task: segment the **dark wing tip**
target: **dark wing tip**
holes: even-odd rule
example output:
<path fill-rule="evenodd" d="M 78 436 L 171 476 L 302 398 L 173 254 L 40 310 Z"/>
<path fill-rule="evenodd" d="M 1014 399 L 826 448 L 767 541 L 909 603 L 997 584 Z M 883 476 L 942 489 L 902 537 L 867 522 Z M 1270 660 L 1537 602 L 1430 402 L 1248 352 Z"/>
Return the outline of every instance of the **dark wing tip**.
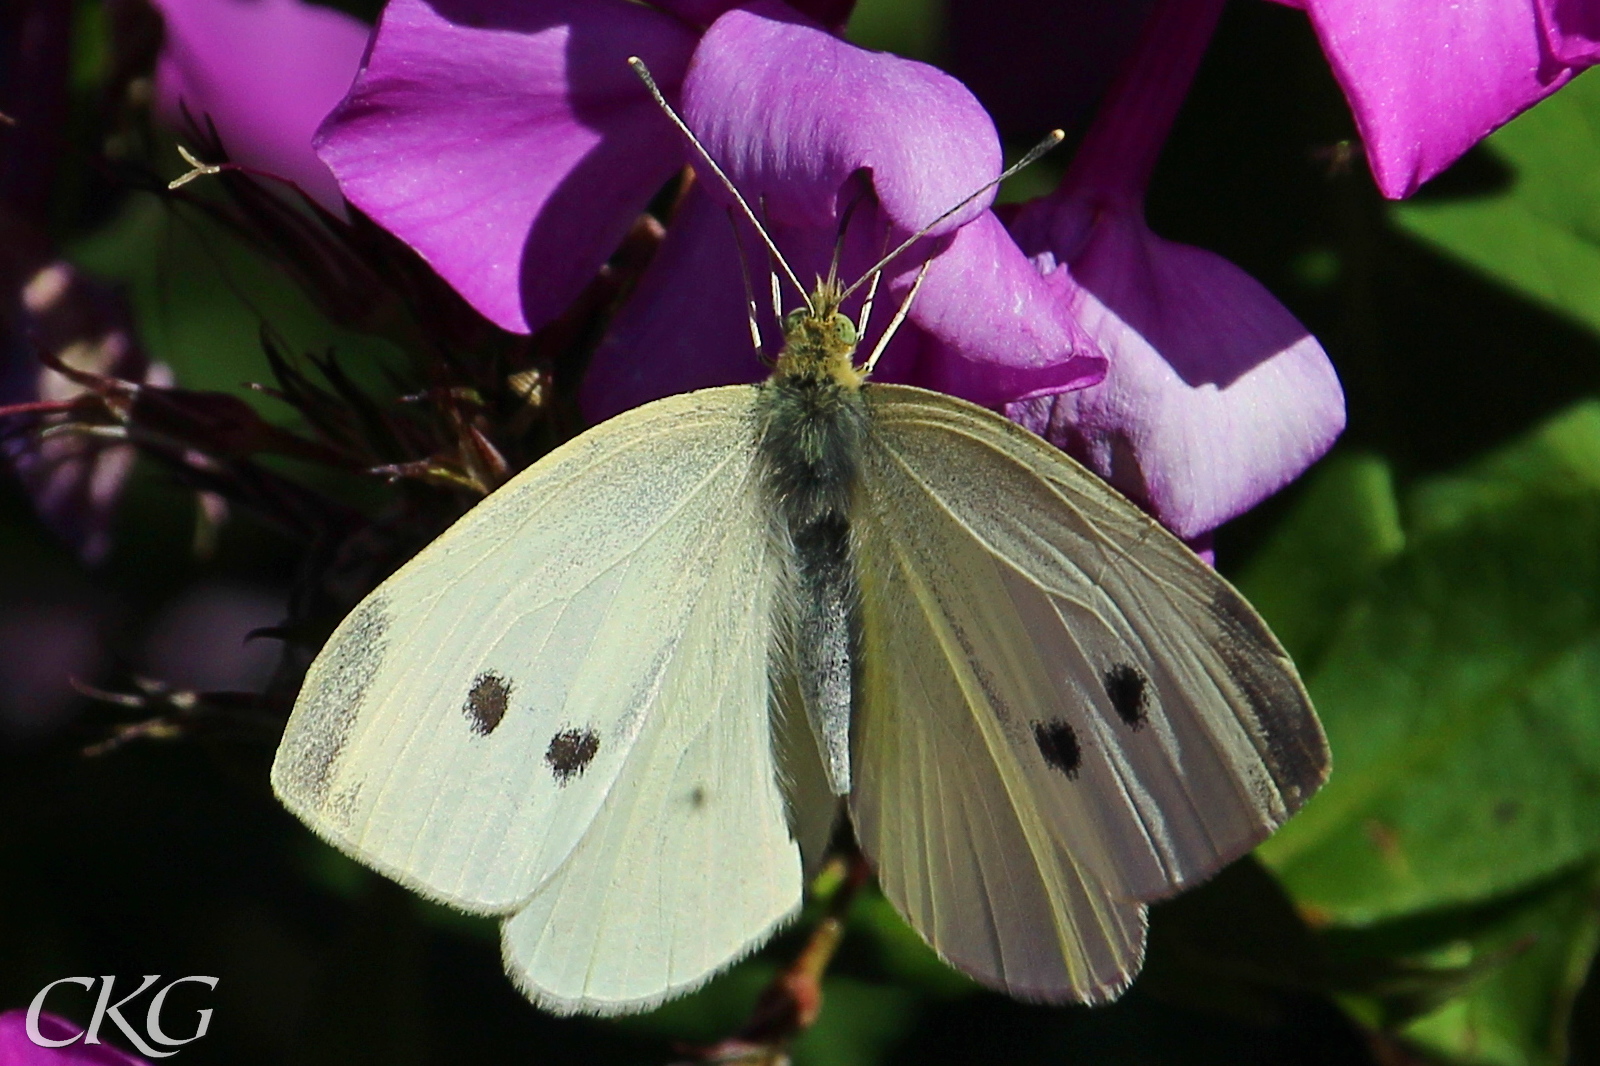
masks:
<path fill-rule="evenodd" d="M 1331 759 L 1324 732 L 1292 661 L 1255 610 L 1231 587 L 1220 583 L 1207 607 L 1220 632 L 1215 648 L 1249 706 L 1251 731 L 1265 764 L 1292 814 L 1326 781 Z"/>

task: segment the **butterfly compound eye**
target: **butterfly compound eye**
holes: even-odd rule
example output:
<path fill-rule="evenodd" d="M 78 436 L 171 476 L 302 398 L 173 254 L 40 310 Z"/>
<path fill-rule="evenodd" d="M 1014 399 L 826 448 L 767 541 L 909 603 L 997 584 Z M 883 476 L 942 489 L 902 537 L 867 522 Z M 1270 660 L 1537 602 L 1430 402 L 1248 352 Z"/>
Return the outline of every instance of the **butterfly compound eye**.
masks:
<path fill-rule="evenodd" d="M 831 316 L 830 326 L 835 333 L 839 343 L 847 347 L 854 347 L 857 343 L 857 335 L 855 326 L 849 318 L 842 314 L 836 313 Z"/>

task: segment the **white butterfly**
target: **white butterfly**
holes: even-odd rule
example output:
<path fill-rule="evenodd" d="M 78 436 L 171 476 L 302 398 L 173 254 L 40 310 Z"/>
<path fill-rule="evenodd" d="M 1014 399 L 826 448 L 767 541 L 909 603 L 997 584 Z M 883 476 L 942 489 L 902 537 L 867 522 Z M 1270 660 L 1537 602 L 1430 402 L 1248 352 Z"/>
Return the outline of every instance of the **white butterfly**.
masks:
<path fill-rule="evenodd" d="M 1292 664 L 1261 620 L 1232 587 L 1159 525 L 1063 453 L 991 411 L 907 385 L 868 384 L 853 362 L 858 327 L 838 311 L 842 290 L 826 282 L 785 323 L 786 345 L 770 381 L 673 396 L 620 415 L 559 448 L 489 497 L 366 598 L 337 629 L 309 671 L 271 773 L 281 801 L 334 846 L 426 896 L 476 913 L 502 915 L 505 966 L 532 1000 L 555 1011 L 640 1011 L 702 983 L 762 943 L 798 908 L 843 804 L 887 898 L 944 959 L 984 983 L 1030 1001 L 1102 1001 L 1120 993 L 1140 967 L 1146 905 L 1205 878 L 1270 834 L 1321 785 L 1329 763 L 1324 737 Z"/>

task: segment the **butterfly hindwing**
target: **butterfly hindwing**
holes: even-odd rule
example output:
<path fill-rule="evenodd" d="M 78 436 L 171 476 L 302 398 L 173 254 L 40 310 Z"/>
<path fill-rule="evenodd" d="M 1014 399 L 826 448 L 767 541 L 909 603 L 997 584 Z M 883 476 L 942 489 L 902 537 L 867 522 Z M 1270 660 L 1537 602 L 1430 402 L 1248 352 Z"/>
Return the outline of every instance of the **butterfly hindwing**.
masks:
<path fill-rule="evenodd" d="M 1263 838 L 1301 804 L 1326 774 L 1327 748 L 1288 658 L 1237 593 L 1169 534 L 1058 451 L 996 415 L 949 397 L 905 387 L 877 385 L 868 390 L 873 414 L 853 528 L 862 590 L 863 649 L 853 748 L 861 775 L 850 801 L 854 822 L 887 894 L 940 953 L 980 979 L 1028 999 L 1109 999 L 1136 973 L 1143 947 L 1143 902 L 1162 897 L 1211 874 Z"/>
<path fill-rule="evenodd" d="M 699 984 L 761 941 L 798 906 L 803 879 L 800 856 L 788 827 L 786 806 L 778 795 L 768 720 L 768 626 L 771 586 L 750 581 L 767 549 L 765 539 L 743 531 L 712 545 L 720 560 L 690 619 L 675 664 L 665 671 L 659 709 L 643 726 L 600 811 L 569 858 L 504 927 L 503 944 L 508 968 L 532 999 L 549 1009 L 607 1014 L 646 1008 Z"/>
<path fill-rule="evenodd" d="M 629 413 L 566 445 L 487 499 L 370 595 L 335 632 L 308 674 L 273 769 L 273 784 L 286 805 L 338 848 L 426 895 L 480 913 L 507 914 L 505 956 L 519 984 L 550 1007 L 608 1012 L 641 1009 L 708 977 L 770 931 L 800 900 L 803 876 L 775 769 L 768 706 L 767 658 L 777 574 L 758 493 L 749 413 L 754 389 L 736 386 L 670 398 Z"/>

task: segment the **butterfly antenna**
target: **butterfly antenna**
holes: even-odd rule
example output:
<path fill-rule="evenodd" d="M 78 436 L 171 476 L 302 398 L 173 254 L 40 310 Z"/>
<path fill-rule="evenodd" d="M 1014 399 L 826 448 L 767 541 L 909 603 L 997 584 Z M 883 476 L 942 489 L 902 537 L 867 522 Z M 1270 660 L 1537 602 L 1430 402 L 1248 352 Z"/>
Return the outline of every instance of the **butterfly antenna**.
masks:
<path fill-rule="evenodd" d="M 1056 129 L 1012 166 L 1007 168 L 998 176 L 963 199 L 906 239 L 840 294 L 841 301 L 853 293 L 872 276 L 883 269 L 894 259 L 935 227 L 1002 182 L 1035 161 L 1041 156 L 1061 143 L 1065 136 L 1062 130 Z"/>
<path fill-rule="evenodd" d="M 871 282 L 866 293 L 856 328 L 857 337 L 864 337 L 870 318 L 882 273 L 882 270 L 873 272 Z"/>
<path fill-rule="evenodd" d="M 851 199 L 841 216 L 827 276 L 827 287 L 831 291 L 838 286 L 838 270 L 850 220 L 862 199 L 859 193 Z"/>
<path fill-rule="evenodd" d="M 745 216 L 754 226 L 769 251 L 802 298 L 808 310 L 815 313 L 810 296 L 776 246 L 768 232 L 738 189 L 683 120 L 666 100 L 643 61 L 638 56 L 629 56 L 627 62 L 646 87 L 658 105 L 700 154 L 714 174 L 732 195 Z"/>
<path fill-rule="evenodd" d="M 765 359 L 765 351 L 758 320 L 758 310 L 748 262 L 742 239 L 731 211 L 727 215 L 732 231 L 740 267 L 740 275 L 745 295 L 745 303 L 752 342 L 757 355 Z"/>
<path fill-rule="evenodd" d="M 912 303 L 916 297 L 928 273 L 930 262 L 923 263 L 910 290 L 892 318 L 862 369 L 863 376 L 870 376 L 889 343 L 907 317 Z"/>
<path fill-rule="evenodd" d="M 865 338 L 866 330 L 875 304 L 875 300 L 882 276 L 882 269 L 870 272 L 871 281 L 864 298 L 856 330 L 858 338 Z M 884 234 L 883 246 L 888 244 L 888 232 Z"/>
<path fill-rule="evenodd" d="M 769 285 L 773 316 L 780 325 L 780 333 L 785 316 L 781 294 L 781 281 L 777 270 L 773 269 L 769 261 Z M 758 201 L 761 219 L 761 230 L 768 230 L 767 224 L 770 220 L 767 210 L 765 194 Z M 807 304 L 808 309 L 810 305 L 809 298 Z"/>

